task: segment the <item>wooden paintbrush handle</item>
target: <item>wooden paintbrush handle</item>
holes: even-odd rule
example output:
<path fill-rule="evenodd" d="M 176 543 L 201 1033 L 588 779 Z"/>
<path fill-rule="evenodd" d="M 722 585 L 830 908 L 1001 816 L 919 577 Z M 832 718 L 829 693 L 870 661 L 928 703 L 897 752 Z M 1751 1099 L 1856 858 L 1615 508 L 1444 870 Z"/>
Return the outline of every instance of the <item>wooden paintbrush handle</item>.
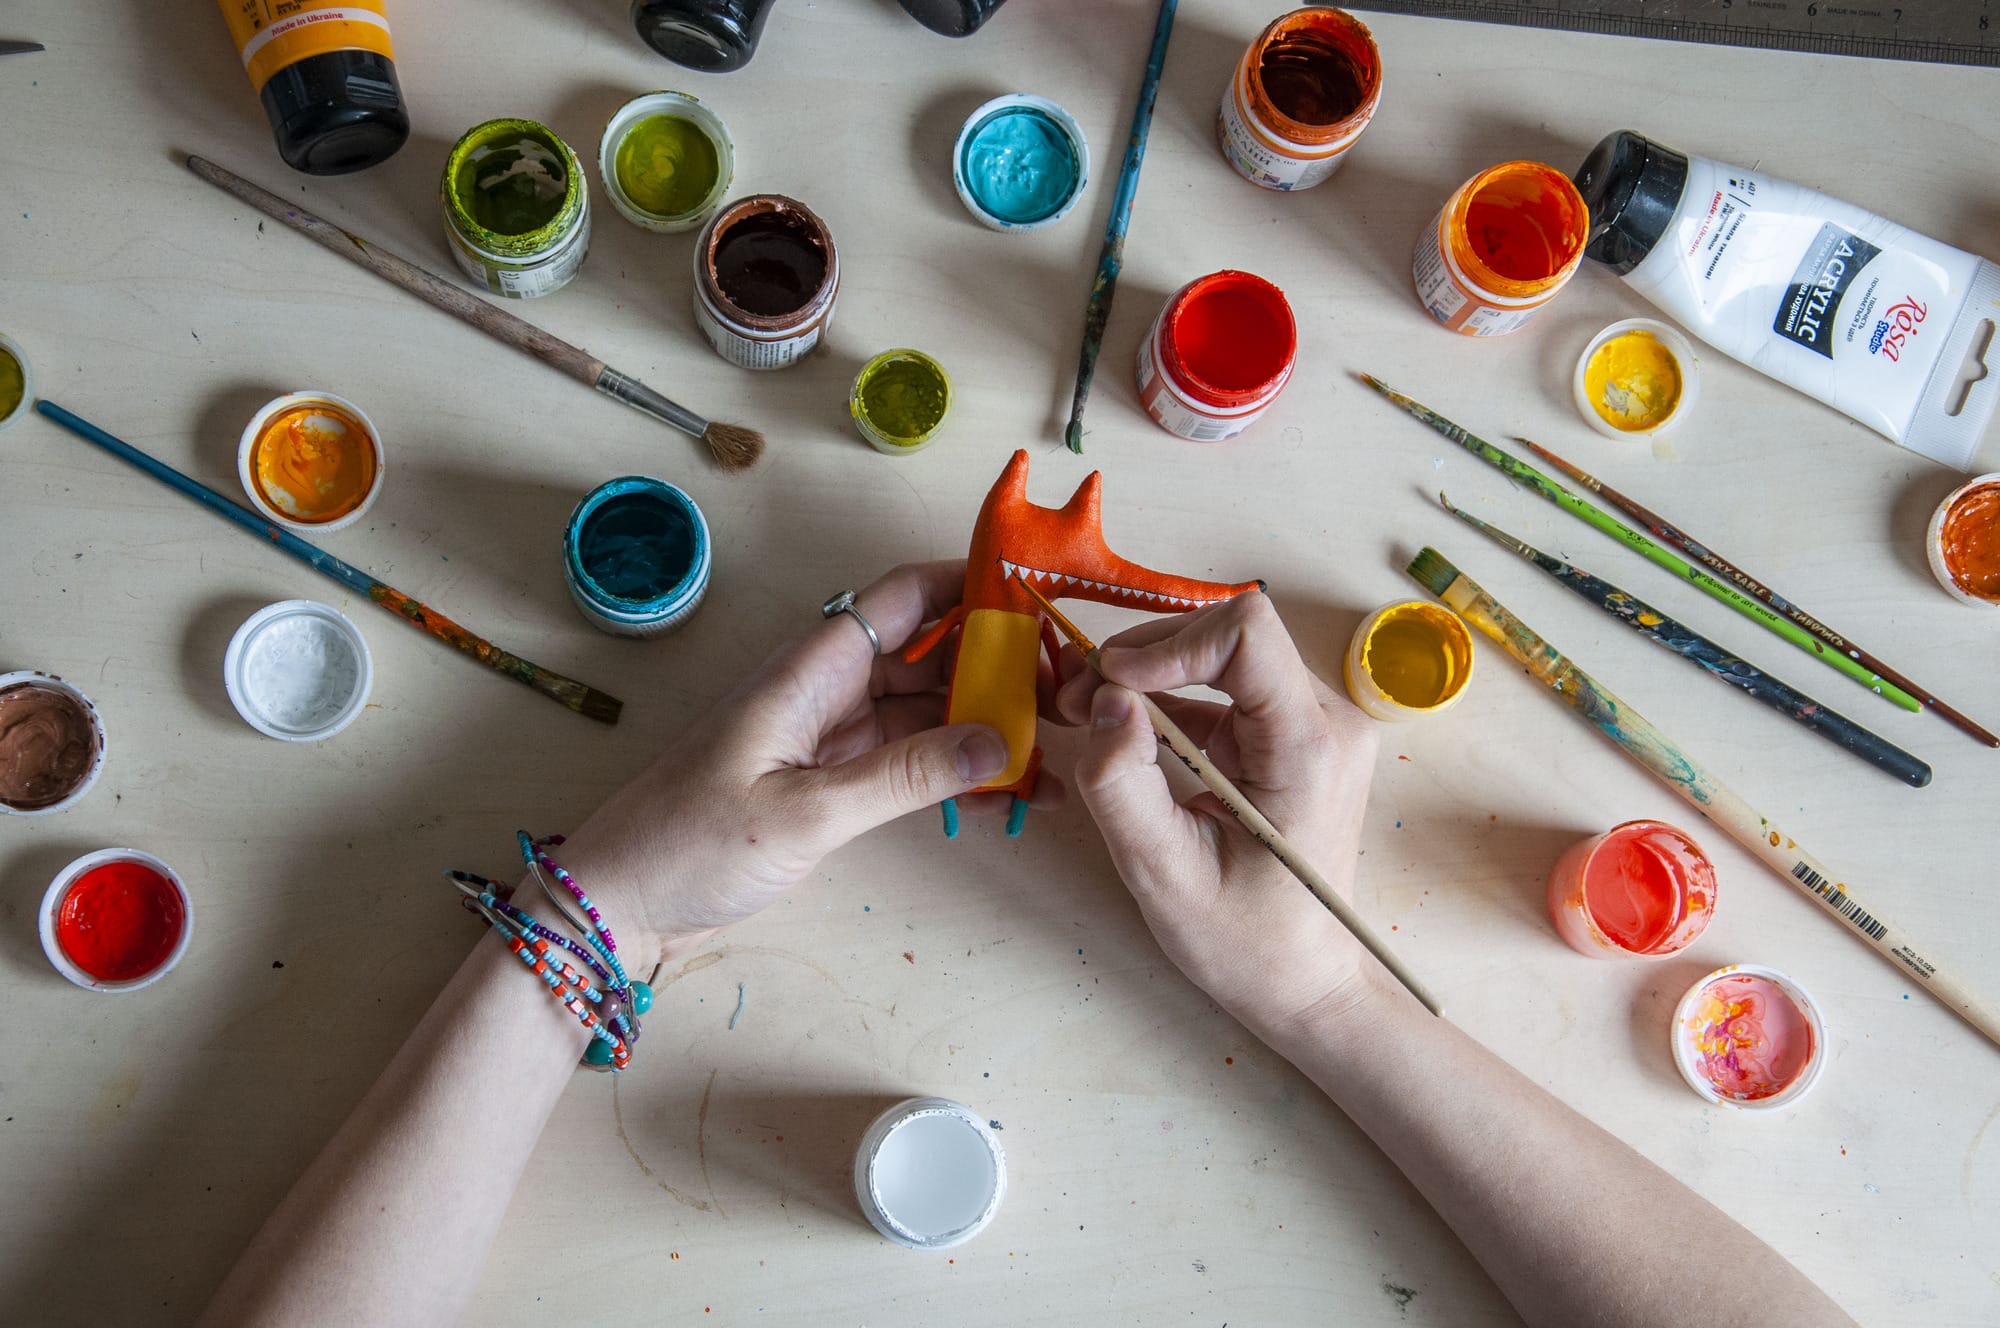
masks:
<path fill-rule="evenodd" d="M 606 365 L 583 349 L 566 342 L 393 253 L 284 200 L 203 157 L 190 154 L 186 164 L 197 175 L 242 202 L 434 306 L 502 342 L 531 355 L 594 388 Z"/>
<path fill-rule="evenodd" d="M 1140 698 L 1150 721 L 1163 742 L 1216 797 L 1239 823 L 1280 861 L 1393 976 L 1434 1015 L 1443 1015 L 1441 1004 L 1322 875 L 1292 847 L 1279 830 L 1208 760 L 1203 752 L 1150 697 L 1140 693 Z"/>

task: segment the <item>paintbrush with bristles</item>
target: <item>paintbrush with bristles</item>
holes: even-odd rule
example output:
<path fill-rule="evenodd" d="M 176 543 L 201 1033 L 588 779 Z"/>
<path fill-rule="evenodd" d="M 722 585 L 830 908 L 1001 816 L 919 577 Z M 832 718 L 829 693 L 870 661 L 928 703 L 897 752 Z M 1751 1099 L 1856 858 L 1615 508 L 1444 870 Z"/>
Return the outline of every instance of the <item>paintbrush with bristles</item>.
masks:
<path fill-rule="evenodd" d="M 762 433 L 742 426 L 708 421 L 630 376 L 608 366 L 585 351 L 472 294 L 393 253 L 280 198 L 205 158 L 191 154 L 185 161 L 192 172 L 238 200 L 443 311 L 506 344 L 535 357 L 583 383 L 703 442 L 712 461 L 727 471 L 750 467 L 761 457 L 765 443 Z"/>
<path fill-rule="evenodd" d="M 1408 566 L 1407 573 L 1500 647 L 1605 736 L 1844 927 L 1999 1045 L 2000 1009 L 1917 945 L 1899 925 L 1855 899 L 1852 886 L 1688 756 L 1673 740 L 1568 659 L 1435 550 L 1426 546 Z"/>
<path fill-rule="evenodd" d="M 1346 899 L 1287 841 L 1283 835 L 1207 757 L 1200 747 L 1146 693 L 1134 692 L 1160 740 L 1201 781 L 1237 822 L 1289 870 L 1384 967 L 1434 1015 L 1443 1015 L 1440 1003 L 1389 948 Z M 1016 579 L 1097 674 L 1103 677 L 1098 646 L 1023 575 L 1017 572 Z"/>

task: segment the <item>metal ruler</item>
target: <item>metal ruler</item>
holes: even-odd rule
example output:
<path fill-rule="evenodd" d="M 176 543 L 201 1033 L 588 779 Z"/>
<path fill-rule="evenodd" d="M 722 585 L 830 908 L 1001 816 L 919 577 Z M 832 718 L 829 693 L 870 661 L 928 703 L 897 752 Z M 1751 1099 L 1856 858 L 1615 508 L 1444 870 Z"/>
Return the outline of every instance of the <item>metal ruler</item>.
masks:
<path fill-rule="evenodd" d="M 2000 67 L 2000 0 L 1815 0 L 1351 0 L 1350 8 L 1545 28 L 1816 53 Z"/>

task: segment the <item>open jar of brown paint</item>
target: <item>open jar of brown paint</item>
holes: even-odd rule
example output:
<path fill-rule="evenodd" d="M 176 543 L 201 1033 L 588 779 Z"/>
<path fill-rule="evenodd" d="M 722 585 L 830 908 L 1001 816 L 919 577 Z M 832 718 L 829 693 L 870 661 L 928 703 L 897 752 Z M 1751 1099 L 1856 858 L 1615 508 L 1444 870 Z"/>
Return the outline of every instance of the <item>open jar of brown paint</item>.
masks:
<path fill-rule="evenodd" d="M 803 204 L 780 194 L 749 195 L 722 207 L 703 230 L 695 250 L 695 310 L 697 323 L 717 353 L 734 365 L 753 370 L 781 369 L 797 362 L 817 347 L 831 323 L 839 282 L 839 262 L 832 236 L 824 221 Z"/>

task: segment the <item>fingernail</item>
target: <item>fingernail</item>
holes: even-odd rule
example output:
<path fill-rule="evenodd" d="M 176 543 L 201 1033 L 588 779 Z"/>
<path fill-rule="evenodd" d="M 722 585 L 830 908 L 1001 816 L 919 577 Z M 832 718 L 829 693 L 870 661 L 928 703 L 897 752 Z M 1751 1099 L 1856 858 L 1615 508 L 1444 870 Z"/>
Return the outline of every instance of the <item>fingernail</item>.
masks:
<path fill-rule="evenodd" d="M 960 744 L 956 753 L 956 764 L 962 778 L 973 781 L 982 781 L 998 774 L 1006 768 L 1009 759 L 1006 745 L 995 732 L 981 729 L 966 737 Z"/>
<path fill-rule="evenodd" d="M 1132 712 L 1131 694 L 1127 689 L 1113 684 L 1099 688 L 1093 698 L 1091 714 L 1093 725 L 1100 728 L 1120 726 L 1128 720 Z"/>

